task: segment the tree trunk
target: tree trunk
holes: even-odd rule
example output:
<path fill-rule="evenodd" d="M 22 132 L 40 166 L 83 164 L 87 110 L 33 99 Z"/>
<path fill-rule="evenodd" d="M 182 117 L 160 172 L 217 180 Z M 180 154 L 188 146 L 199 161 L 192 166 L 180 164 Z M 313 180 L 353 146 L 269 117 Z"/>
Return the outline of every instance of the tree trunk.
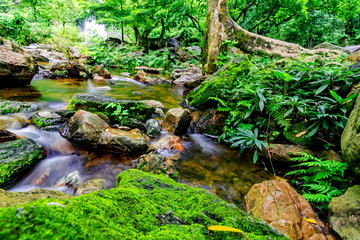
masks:
<path fill-rule="evenodd" d="M 249 32 L 242 28 L 234 21 L 229 17 L 228 10 L 227 0 L 208 0 L 207 26 L 207 30 L 204 37 L 203 60 L 205 64 L 204 69 L 207 74 L 213 74 L 217 69 L 215 63 L 220 54 L 224 51 L 222 44 L 224 40 L 235 40 L 239 49 L 247 53 L 260 52 L 269 54 L 270 56 L 299 59 L 301 53 L 313 53 L 313 51 L 306 49 L 297 44 L 290 43 L 270 38 Z"/>

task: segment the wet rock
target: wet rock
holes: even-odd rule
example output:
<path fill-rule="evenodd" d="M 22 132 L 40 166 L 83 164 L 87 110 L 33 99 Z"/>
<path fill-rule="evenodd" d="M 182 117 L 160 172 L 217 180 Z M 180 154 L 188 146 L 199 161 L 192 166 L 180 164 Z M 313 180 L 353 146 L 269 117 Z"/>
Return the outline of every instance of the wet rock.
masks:
<path fill-rule="evenodd" d="M 330 225 L 332 229 L 336 231 L 343 240 L 348 240 L 357 239 L 360 235 L 360 185 L 356 185 L 351 187 L 342 195 L 338 197 L 333 198 L 330 202 L 329 207 L 329 215 Z"/>
<path fill-rule="evenodd" d="M 147 75 L 144 71 L 141 70 L 136 73 L 133 78 L 134 80 L 145 84 L 153 85 L 167 83 L 167 81 L 166 79 L 162 77 L 163 78 L 155 78 L 148 76 Z"/>
<path fill-rule="evenodd" d="M 71 195 L 58 191 L 51 190 L 45 189 L 33 189 L 29 191 L 25 192 L 9 192 L 2 189 L 0 189 L 0 207 L 14 207 L 19 205 L 24 204 L 41 199 L 47 198 L 56 199 L 67 199 L 72 197 Z"/>
<path fill-rule="evenodd" d="M 8 100 L 0 99 L 0 114 L 6 114 L 22 112 L 31 112 L 35 111 L 39 108 L 36 104 L 23 102 L 12 101 Z"/>
<path fill-rule="evenodd" d="M 154 119 L 149 119 L 146 123 L 146 134 L 151 137 L 156 137 L 160 135 L 161 133 L 161 127 L 158 121 Z"/>
<path fill-rule="evenodd" d="M 71 142 L 80 146 L 90 149 L 105 151 L 115 151 L 136 154 L 140 154 L 147 150 L 148 146 L 144 137 L 139 133 L 122 131 L 122 130 L 112 128 L 101 118 L 98 115 L 80 110 L 62 126 L 60 130 L 61 135 Z"/>
<path fill-rule="evenodd" d="M 1 37 L 0 38 L 0 86 L 5 87 L 24 86 L 29 85 L 34 75 L 38 73 L 38 66 L 36 62 L 33 57 L 14 43 Z"/>
<path fill-rule="evenodd" d="M 0 187 L 4 187 L 10 184 L 16 180 L 19 175 L 29 168 L 35 164 L 44 157 L 45 153 L 45 149 L 40 145 L 34 141 L 30 139 L 24 138 L 0 144 Z"/>
<path fill-rule="evenodd" d="M 192 113 L 191 114 L 192 119 L 194 128 L 197 133 L 210 134 L 208 135 L 218 136 L 222 134 L 223 132 L 223 128 L 225 123 L 226 115 L 220 112 L 215 109 L 207 109 L 204 111 L 196 111 Z"/>
<path fill-rule="evenodd" d="M 121 125 L 127 127 L 128 127 L 132 129 L 138 129 L 144 132 L 146 131 L 146 127 L 145 126 L 141 121 L 131 118 L 127 118 L 122 120 L 121 121 Z"/>
<path fill-rule="evenodd" d="M 17 139 L 18 138 L 17 135 L 10 132 L 4 129 L 1 129 L 0 127 L 0 143 L 2 143 L 12 141 Z"/>
<path fill-rule="evenodd" d="M 73 62 L 60 62 L 56 63 L 51 67 L 50 71 L 57 73 L 61 73 L 68 77 L 84 79 L 88 78 L 90 75 L 90 74 L 86 66 L 86 65 L 83 64 L 79 62 L 71 61 Z"/>
<path fill-rule="evenodd" d="M 267 147 L 266 151 L 261 154 L 266 155 L 268 156 L 266 157 L 271 157 L 272 160 L 280 162 L 289 162 L 292 157 L 296 157 L 301 156 L 297 153 L 302 152 L 309 154 L 314 155 L 314 152 L 307 147 L 299 145 L 283 144 L 271 144 L 271 145 Z"/>
<path fill-rule="evenodd" d="M 139 71 L 134 75 L 133 79 L 136 81 L 140 82 L 145 83 L 147 78 L 146 73 L 143 71 Z"/>
<path fill-rule="evenodd" d="M 177 85 L 182 87 L 185 86 L 191 89 L 195 88 L 195 87 L 199 86 L 204 79 L 202 77 L 202 71 L 199 67 L 193 66 L 185 69 L 177 69 L 173 70 L 171 78 L 173 80 L 173 84 Z"/>
<path fill-rule="evenodd" d="M 36 126 L 39 127 L 46 127 L 54 125 L 62 124 L 62 123 L 66 122 L 67 119 L 63 117 L 56 113 L 52 112 L 42 111 L 44 112 L 38 112 L 34 114 L 31 118 L 32 123 Z"/>
<path fill-rule="evenodd" d="M 60 179 L 57 184 L 59 186 L 63 186 L 65 185 L 69 187 L 69 188 L 76 189 L 79 185 L 81 181 L 80 175 L 78 171 L 75 171 Z"/>
<path fill-rule="evenodd" d="M 107 108 L 110 102 L 121 106 L 122 111 L 127 111 L 127 117 L 139 120 L 139 121 L 144 122 L 149 119 L 150 119 L 155 110 L 154 108 L 149 106 L 144 103 L 137 101 L 118 100 L 104 95 L 96 94 L 77 94 L 73 96 L 68 105 L 68 110 L 84 110 L 95 113 L 100 112 L 104 113 L 108 117 L 109 117 L 111 121 L 117 121 L 116 116 L 112 115 L 116 108 Z"/>
<path fill-rule="evenodd" d="M 168 131 L 177 135 L 185 134 L 190 124 L 191 119 L 190 116 L 190 111 L 186 109 L 179 108 L 175 108 L 168 111 L 165 116 L 162 126 L 163 130 Z"/>
<path fill-rule="evenodd" d="M 330 235 L 325 225 L 321 221 L 312 209 L 309 203 L 288 184 L 287 182 L 274 180 L 269 180 L 253 186 L 245 197 L 247 212 L 255 217 L 263 220 L 271 226 L 278 230 L 290 239 L 328 240 L 336 238 Z M 315 224 L 308 221 L 304 218 L 309 218 L 317 223 Z"/>
<path fill-rule="evenodd" d="M 93 78 L 96 73 L 97 75 L 98 76 L 103 77 L 105 79 L 110 79 L 112 78 L 110 73 L 105 69 L 103 64 L 99 65 L 94 66 L 91 70 L 91 74 L 93 75 Z"/>
<path fill-rule="evenodd" d="M 360 97 L 357 97 L 356 101 L 355 106 L 350 115 L 341 137 L 341 149 L 343 160 L 348 163 L 350 167 L 356 176 L 360 177 L 360 157 L 359 159 L 360 151 Z"/>
<path fill-rule="evenodd" d="M 131 165 L 135 168 L 136 168 L 145 172 L 148 172 L 156 174 L 165 174 L 166 176 L 175 177 L 176 173 L 176 169 L 172 160 L 162 155 L 158 154 L 154 152 L 150 152 L 152 153 L 142 155 L 138 158 L 132 161 Z"/>
<path fill-rule="evenodd" d="M 170 150 L 181 151 L 185 151 L 185 149 L 180 138 L 178 136 L 170 135 L 166 135 L 158 140 L 154 145 L 155 148 L 159 150 Z"/>
<path fill-rule="evenodd" d="M 0 128 L 7 129 L 20 129 L 26 126 L 27 124 L 25 120 L 14 116 L 5 115 L 1 115 L 3 116 L 0 116 Z"/>
<path fill-rule="evenodd" d="M 139 101 L 142 102 L 146 104 L 147 106 L 155 108 L 155 113 L 161 116 L 163 116 L 164 115 L 165 107 L 160 101 L 154 100 L 143 100 Z"/>
<path fill-rule="evenodd" d="M 136 68 L 135 66 L 135 71 L 142 71 L 146 73 L 157 74 L 159 74 L 164 70 L 160 68 L 155 68 L 143 66 L 137 66 Z"/>
<path fill-rule="evenodd" d="M 75 111 L 65 110 L 58 110 L 60 111 L 55 111 L 56 114 L 60 115 L 60 116 L 68 119 L 73 116 L 76 112 Z"/>
<path fill-rule="evenodd" d="M 103 189 L 105 189 L 106 185 L 106 181 L 103 179 L 93 179 L 89 180 L 80 185 L 80 187 L 76 190 L 75 195 L 76 196 L 78 196 L 86 194 Z"/>
<path fill-rule="evenodd" d="M 55 51 L 52 46 L 48 45 L 41 45 L 35 44 L 31 44 L 28 46 L 22 48 L 31 54 L 32 54 L 36 61 L 42 61 L 46 62 L 53 61 L 67 61 L 67 59 L 65 58 L 63 53 Z"/>

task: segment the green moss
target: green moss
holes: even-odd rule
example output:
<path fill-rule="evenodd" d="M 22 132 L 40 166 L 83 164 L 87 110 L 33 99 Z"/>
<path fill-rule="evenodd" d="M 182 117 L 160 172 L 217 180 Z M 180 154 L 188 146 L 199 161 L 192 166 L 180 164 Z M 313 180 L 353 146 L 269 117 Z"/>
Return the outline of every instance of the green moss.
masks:
<path fill-rule="evenodd" d="M 32 116 L 31 120 L 34 125 L 38 127 L 45 127 L 60 124 L 65 122 L 67 120 L 59 115 L 57 116 L 59 117 L 48 117 L 50 118 L 40 116 L 39 114 L 36 114 Z M 56 114 L 52 113 L 56 116 L 58 115 Z"/>
<path fill-rule="evenodd" d="M 4 143 L 0 143 L 0 187 L 4 187 L 15 181 L 19 174 L 32 166 L 38 161 L 43 158 L 44 152 L 45 151 L 42 146 L 41 146 L 34 141 L 30 139 L 23 138 L 17 140 Z"/>
<path fill-rule="evenodd" d="M 235 227 L 245 231 L 250 239 L 287 239 L 264 223 L 248 215 L 233 205 L 227 203 L 206 191 L 179 184 L 169 178 L 142 172 L 138 170 L 129 170 L 121 173 L 118 178 L 117 188 L 109 190 L 104 190 L 66 200 L 53 200 L 49 199 L 41 200 L 24 205 L 23 208 L 0 208 L 0 239 L 133 239 L 245 239 L 241 234 L 223 232 L 209 232 L 206 227 L 210 225 L 222 225 Z M 48 204 L 50 202 L 56 202 L 62 205 Z"/>
<path fill-rule="evenodd" d="M 7 100 L 0 100 L 0 114 L 6 114 L 22 112 L 32 112 L 36 110 L 37 108 L 38 107 L 34 105 L 29 103 L 23 102 L 19 102 Z"/>
<path fill-rule="evenodd" d="M 317 144 L 317 142 L 315 138 L 313 137 L 309 138 L 308 139 L 304 133 L 308 133 L 308 129 L 307 131 L 308 126 L 306 124 L 302 123 L 295 123 L 297 124 L 293 124 L 287 129 L 289 130 L 284 131 L 283 134 L 286 139 L 291 142 L 298 145 L 309 146 L 313 146 Z"/>
<path fill-rule="evenodd" d="M 94 95 L 84 94 L 77 94 L 69 101 L 67 109 L 70 110 L 84 110 L 95 113 L 101 112 L 105 114 L 113 123 L 118 119 L 111 113 L 113 113 L 112 109 L 106 108 L 109 103 L 115 103 L 120 105 L 123 110 L 127 110 L 129 114 L 128 117 L 144 122 L 151 117 L 151 116 L 155 111 L 155 109 L 141 102 L 136 101 L 132 101 L 118 100 L 107 96 L 92 94 Z"/>

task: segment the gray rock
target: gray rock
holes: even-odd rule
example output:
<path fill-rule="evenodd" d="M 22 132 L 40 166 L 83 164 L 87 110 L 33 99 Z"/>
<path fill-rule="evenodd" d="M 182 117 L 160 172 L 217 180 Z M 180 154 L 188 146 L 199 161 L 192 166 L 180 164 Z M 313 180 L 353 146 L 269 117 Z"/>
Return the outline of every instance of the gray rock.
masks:
<path fill-rule="evenodd" d="M 163 130 L 168 131 L 177 135 L 185 134 L 190 124 L 190 119 L 191 121 L 190 115 L 190 111 L 186 109 L 178 108 L 174 108 L 176 109 L 170 109 L 166 114 L 163 122 L 162 125 Z"/>
<path fill-rule="evenodd" d="M 12 101 L 8 100 L 0 99 L 0 114 L 6 114 L 22 112 L 32 112 L 36 111 L 39 107 L 38 105 L 31 103 L 22 102 Z"/>
<path fill-rule="evenodd" d="M 329 207 L 329 217 L 331 228 L 337 232 L 343 240 L 350 240 L 359 239 L 360 233 L 360 185 L 355 185 L 347 190 L 344 195 L 337 197 L 333 198 L 330 202 Z"/>
<path fill-rule="evenodd" d="M 0 38 L 0 86 L 5 87 L 24 86 L 29 85 L 34 75 L 38 73 L 38 66 L 36 62 L 33 57 L 14 43 L 1 37 Z"/>
<path fill-rule="evenodd" d="M 161 127 L 158 121 L 154 119 L 149 119 L 146 123 L 146 134 L 151 137 L 156 137 L 160 135 L 161 133 Z"/>
<path fill-rule="evenodd" d="M 86 148 L 96 150 L 125 152 L 127 153 L 140 154 L 147 150 L 148 146 L 145 139 L 141 133 L 124 131 L 112 128 L 101 118 L 98 115 L 80 110 L 62 126 L 59 133 L 68 140 L 73 143 Z"/>
<path fill-rule="evenodd" d="M 63 117 L 56 113 L 52 112 L 42 111 L 44 112 L 39 112 L 33 115 L 31 119 L 32 122 L 35 126 L 40 127 L 46 127 L 50 126 L 64 123 L 67 119 Z"/>
<path fill-rule="evenodd" d="M 20 129 L 26 126 L 27 125 L 25 120 L 22 119 L 17 117 L 7 115 L 3 115 L 1 116 L 0 117 L 0 128 L 7 129 Z"/>

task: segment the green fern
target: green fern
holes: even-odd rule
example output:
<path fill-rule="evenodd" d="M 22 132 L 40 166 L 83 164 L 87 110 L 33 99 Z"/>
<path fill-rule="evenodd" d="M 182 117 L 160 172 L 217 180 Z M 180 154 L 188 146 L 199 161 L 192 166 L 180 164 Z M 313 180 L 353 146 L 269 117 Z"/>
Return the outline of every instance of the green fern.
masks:
<path fill-rule="evenodd" d="M 339 162 L 335 161 L 326 160 L 322 160 L 316 157 L 306 153 L 297 153 L 301 155 L 298 157 L 294 157 L 290 160 L 300 162 L 302 162 L 291 167 L 299 168 L 288 173 L 284 176 L 296 176 L 299 188 L 303 191 L 303 197 L 310 202 L 324 204 L 319 207 L 325 207 L 328 202 L 334 197 L 338 196 L 345 192 L 347 186 L 346 182 L 343 178 L 345 172 L 348 166 L 346 163 Z"/>

